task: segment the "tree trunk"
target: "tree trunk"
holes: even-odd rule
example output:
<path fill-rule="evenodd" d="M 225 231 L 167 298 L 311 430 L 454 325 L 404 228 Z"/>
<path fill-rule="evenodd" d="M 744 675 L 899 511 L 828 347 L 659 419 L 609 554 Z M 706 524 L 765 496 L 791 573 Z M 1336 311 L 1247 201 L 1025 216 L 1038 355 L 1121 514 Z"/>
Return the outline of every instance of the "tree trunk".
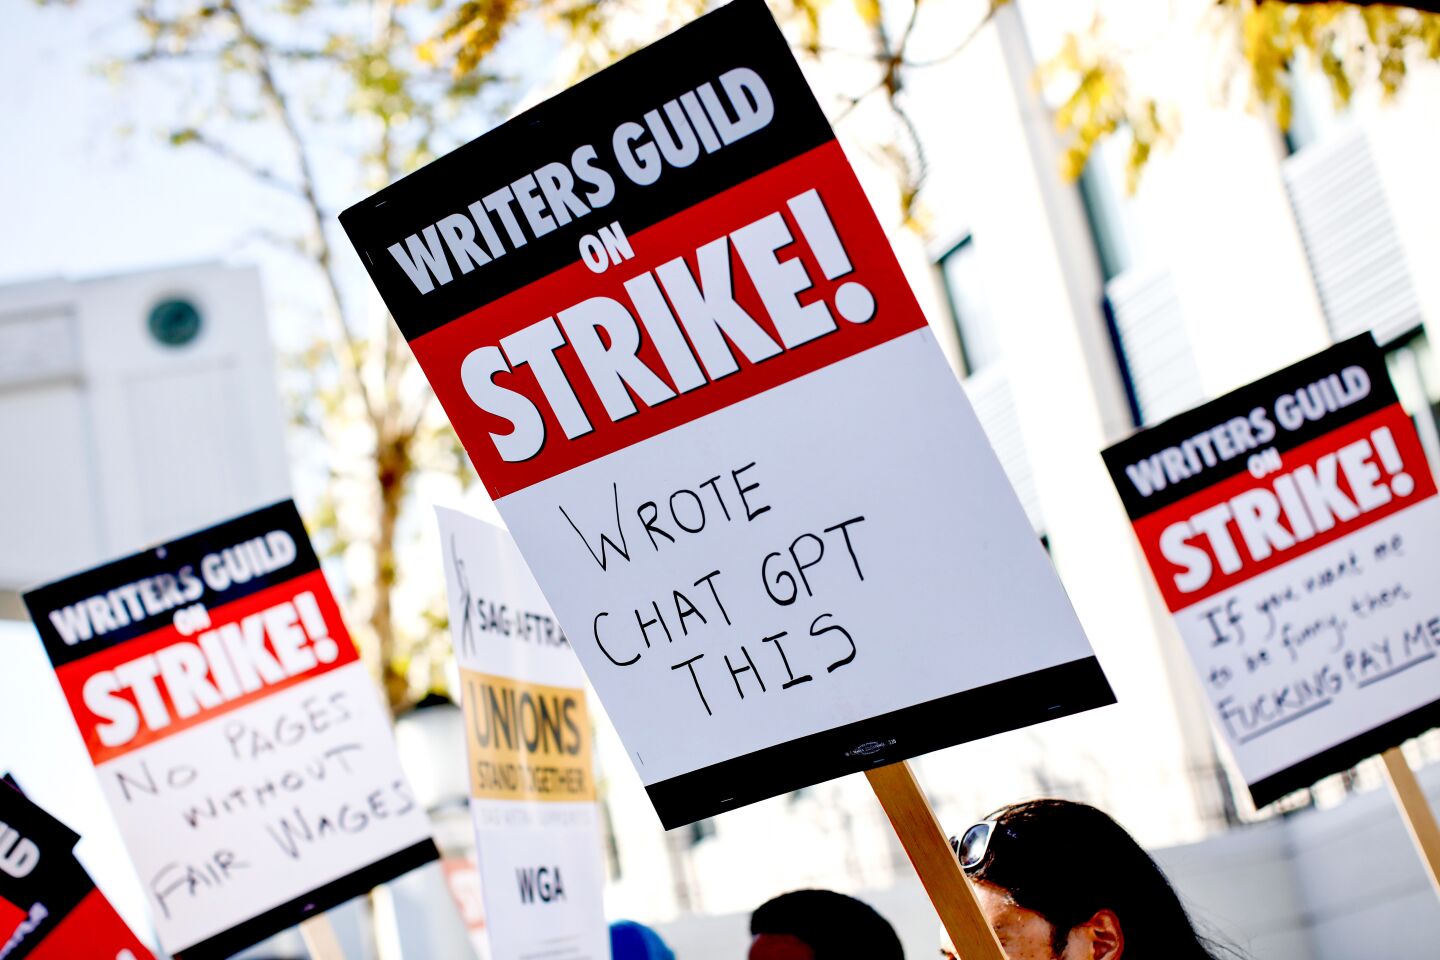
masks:
<path fill-rule="evenodd" d="M 379 512 L 375 546 L 374 595 L 371 623 L 377 642 L 381 682 L 392 716 L 411 704 L 408 675 L 398 660 L 392 596 L 398 577 L 396 554 L 396 532 L 406 486 L 413 467 L 410 448 L 412 437 L 382 429 L 377 438 L 376 459 Z"/>

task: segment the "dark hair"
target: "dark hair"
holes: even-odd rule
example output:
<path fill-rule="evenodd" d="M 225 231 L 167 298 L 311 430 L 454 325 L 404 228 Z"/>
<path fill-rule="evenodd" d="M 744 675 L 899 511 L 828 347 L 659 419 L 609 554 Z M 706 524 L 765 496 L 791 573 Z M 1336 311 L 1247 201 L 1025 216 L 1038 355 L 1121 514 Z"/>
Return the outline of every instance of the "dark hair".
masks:
<path fill-rule="evenodd" d="M 1054 952 L 1061 953 L 1070 931 L 1105 908 L 1117 915 L 1124 936 L 1126 960 L 1221 960 L 1222 955 L 1237 958 L 1241 955 L 1199 935 L 1164 873 L 1146 852 L 1112 817 L 1089 805 L 1057 799 L 1044 799 L 1005 806 L 987 818 L 995 824 L 984 857 L 967 875 L 1004 889 L 1017 905 L 1042 915 L 1054 928 Z"/>
<path fill-rule="evenodd" d="M 750 935 L 790 935 L 810 946 L 816 960 L 850 960 L 859 956 L 871 960 L 903 960 L 903 948 L 892 926 L 870 906 L 854 898 L 833 891 L 809 889 L 790 892 L 772 899 L 755 910 L 750 919 Z"/>

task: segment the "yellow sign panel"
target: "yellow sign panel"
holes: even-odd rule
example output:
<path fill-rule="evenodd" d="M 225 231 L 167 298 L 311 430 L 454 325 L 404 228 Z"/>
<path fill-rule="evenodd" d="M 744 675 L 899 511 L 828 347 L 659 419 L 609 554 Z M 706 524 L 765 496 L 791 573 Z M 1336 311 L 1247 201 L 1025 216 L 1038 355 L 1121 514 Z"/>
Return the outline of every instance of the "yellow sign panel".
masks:
<path fill-rule="evenodd" d="M 546 686 L 462 669 L 463 702 L 470 767 L 471 794 L 474 798 L 522 801 L 575 802 L 597 800 L 592 770 L 591 728 L 583 689 Z"/>

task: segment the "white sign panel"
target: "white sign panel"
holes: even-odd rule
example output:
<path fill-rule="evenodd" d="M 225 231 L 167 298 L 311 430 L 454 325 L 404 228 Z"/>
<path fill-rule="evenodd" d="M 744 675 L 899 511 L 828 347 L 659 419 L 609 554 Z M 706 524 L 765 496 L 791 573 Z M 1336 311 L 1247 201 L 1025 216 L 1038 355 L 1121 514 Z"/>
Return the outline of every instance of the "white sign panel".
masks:
<path fill-rule="evenodd" d="M 609 960 L 609 938 L 603 911 L 604 864 L 593 768 L 593 729 L 586 707 L 583 671 L 520 553 L 506 532 L 462 513 L 437 509 L 444 552 L 450 622 L 460 674 L 478 865 L 492 955 L 498 958 L 544 957 L 548 960 Z"/>
<path fill-rule="evenodd" d="M 348 634 L 295 507 L 289 500 L 30 592 L 25 597 L 120 828 L 166 951 L 183 960 L 225 957 L 437 857 L 428 819 L 403 776 L 383 706 Z"/>

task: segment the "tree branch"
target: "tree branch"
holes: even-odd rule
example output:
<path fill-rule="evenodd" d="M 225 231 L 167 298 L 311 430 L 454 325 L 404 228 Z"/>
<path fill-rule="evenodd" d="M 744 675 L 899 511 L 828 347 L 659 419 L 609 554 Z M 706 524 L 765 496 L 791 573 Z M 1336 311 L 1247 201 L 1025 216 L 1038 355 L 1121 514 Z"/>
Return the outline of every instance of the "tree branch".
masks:
<path fill-rule="evenodd" d="M 916 61 L 904 61 L 904 66 L 912 68 L 920 68 L 936 66 L 944 63 L 963 53 L 993 19 L 999 10 L 1011 0 L 992 0 L 985 14 L 962 40 L 959 45 L 948 52 L 930 60 Z"/>
<path fill-rule="evenodd" d="M 173 132 L 170 136 L 171 144 L 177 146 L 193 144 L 206 150 L 216 157 L 233 165 L 260 183 L 286 193 L 297 199 L 305 199 L 305 195 L 299 186 L 287 180 L 272 170 L 257 163 L 221 141 L 216 140 L 198 129 L 188 128 Z"/>
<path fill-rule="evenodd" d="M 275 110 L 288 141 L 295 155 L 300 175 L 299 190 L 312 219 L 312 229 L 316 244 L 315 258 L 325 279 L 337 333 L 347 361 L 343 366 L 361 400 L 368 419 L 377 430 L 381 425 L 381 416 L 364 378 L 360 351 L 345 318 L 344 301 L 336 275 L 333 254 L 325 228 L 325 218 L 317 193 L 315 179 L 306 148 L 286 96 L 276 82 L 266 43 L 255 34 L 233 0 L 223 0 L 220 6 L 231 18 L 239 34 L 239 42 L 250 49 L 256 58 L 255 73 L 265 98 Z"/>

